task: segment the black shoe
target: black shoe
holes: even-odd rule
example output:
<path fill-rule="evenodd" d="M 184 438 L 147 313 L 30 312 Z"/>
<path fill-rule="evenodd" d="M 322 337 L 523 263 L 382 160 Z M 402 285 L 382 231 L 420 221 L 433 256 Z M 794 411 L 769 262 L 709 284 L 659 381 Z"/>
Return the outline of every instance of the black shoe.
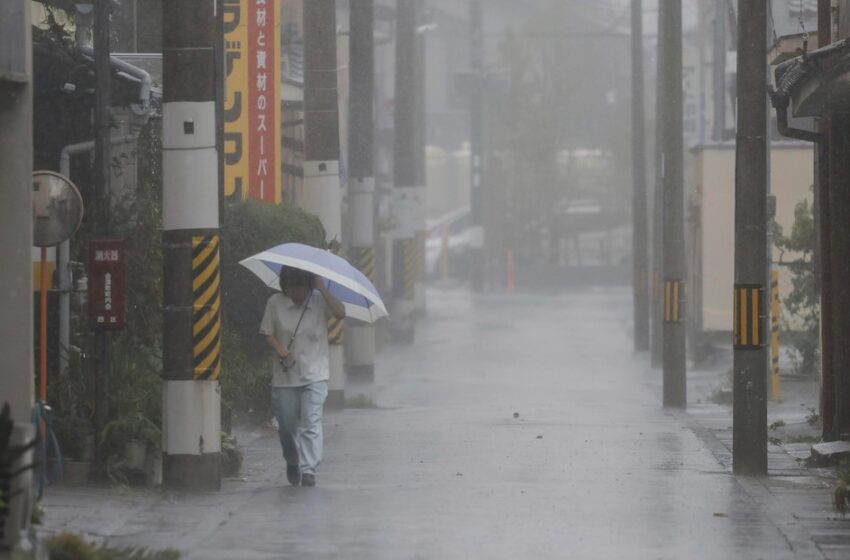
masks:
<path fill-rule="evenodd" d="M 286 471 L 288 482 L 293 486 L 298 486 L 301 482 L 302 477 L 301 476 L 300 470 L 298 465 L 291 465 L 287 464 Z"/>
<path fill-rule="evenodd" d="M 316 484 L 316 479 L 314 474 L 304 473 L 301 478 L 302 478 L 301 482 L 303 487 L 314 487 Z"/>

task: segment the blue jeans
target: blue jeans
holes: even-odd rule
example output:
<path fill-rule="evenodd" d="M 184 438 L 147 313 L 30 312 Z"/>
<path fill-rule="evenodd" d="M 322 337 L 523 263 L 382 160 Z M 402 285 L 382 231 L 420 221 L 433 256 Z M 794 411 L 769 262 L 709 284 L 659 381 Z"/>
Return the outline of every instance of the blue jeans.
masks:
<path fill-rule="evenodd" d="M 272 387 L 272 404 L 279 428 L 279 436 L 284 458 L 288 465 L 299 465 L 302 473 L 315 474 L 322 458 L 323 435 L 322 424 L 323 407 L 328 393 L 328 383 L 324 381 L 298 387 Z"/>

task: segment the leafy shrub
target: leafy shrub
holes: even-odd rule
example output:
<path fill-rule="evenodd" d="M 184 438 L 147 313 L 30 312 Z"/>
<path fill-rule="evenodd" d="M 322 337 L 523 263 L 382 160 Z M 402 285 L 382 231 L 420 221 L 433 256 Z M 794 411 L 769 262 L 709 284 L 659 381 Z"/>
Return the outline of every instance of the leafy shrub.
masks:
<path fill-rule="evenodd" d="M 843 515 L 845 515 L 850 507 L 850 469 L 847 464 L 843 464 L 836 469 L 837 482 L 833 490 L 833 506 L 835 510 Z"/>
<path fill-rule="evenodd" d="M 790 234 L 785 235 L 780 225 L 774 223 L 774 243 L 780 252 L 779 265 L 787 268 L 791 274 L 792 290 L 784 301 L 786 308 L 791 315 L 797 318 L 798 331 L 788 338 L 791 346 L 797 352 L 788 354 L 798 373 L 812 375 L 818 372 L 818 355 L 820 347 L 819 331 L 820 327 L 820 306 L 814 274 L 814 253 L 817 233 L 815 228 L 812 205 L 804 199 L 795 206 L 794 214 L 795 218 Z M 795 255 L 792 260 L 784 260 L 786 252 Z"/>
<path fill-rule="evenodd" d="M 268 297 L 273 293 L 273 289 L 264 285 L 254 274 L 238 264 L 240 260 L 274 246 L 290 242 L 298 242 L 318 247 L 324 247 L 325 232 L 318 218 L 304 211 L 288 205 L 271 205 L 249 200 L 232 202 L 226 204 L 222 221 L 221 238 L 222 317 L 223 323 L 222 348 L 222 394 L 225 405 L 230 407 L 238 414 L 257 420 L 266 420 L 271 417 L 270 393 L 271 355 L 266 343 L 258 331 Z"/>

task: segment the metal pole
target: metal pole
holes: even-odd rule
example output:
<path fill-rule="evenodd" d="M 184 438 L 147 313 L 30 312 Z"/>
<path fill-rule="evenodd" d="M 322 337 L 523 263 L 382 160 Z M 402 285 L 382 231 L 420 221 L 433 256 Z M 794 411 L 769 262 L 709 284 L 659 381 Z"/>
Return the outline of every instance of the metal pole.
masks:
<path fill-rule="evenodd" d="M 683 125 L 682 50 L 682 0 L 670 0 L 659 5 L 661 11 L 664 46 L 662 53 L 664 74 L 662 126 L 663 130 L 663 151 L 662 170 L 664 199 L 663 204 L 663 337 L 663 404 L 669 407 L 686 407 L 685 290 L 685 270 L 683 177 Z"/>
<path fill-rule="evenodd" d="M 735 474 L 762 475 L 767 474 L 767 388 L 768 354 L 766 322 L 766 282 L 768 267 L 766 248 L 767 234 L 767 162 L 766 81 L 767 7 L 766 0 L 755 0 L 740 3 L 738 43 L 738 93 L 735 204 L 735 226 L 734 331 L 733 464 Z"/>
<path fill-rule="evenodd" d="M 163 207 L 164 303 L 163 358 L 163 483 L 166 487 L 182 489 L 221 489 L 220 464 L 221 412 L 220 385 L 220 315 L 219 216 L 216 87 L 217 75 L 224 70 L 216 61 L 216 4 L 208 0 L 185 0 L 181 2 L 163 2 Z"/>
<path fill-rule="evenodd" d="M 663 317 L 663 309 L 661 296 L 662 290 L 663 248 L 663 201 L 664 197 L 663 188 L 663 143 L 664 129 L 662 123 L 664 111 L 663 93 L 665 88 L 664 73 L 664 29 L 662 23 L 662 10 L 658 9 L 658 31 L 656 61 L 656 93 L 654 162 L 655 180 L 653 197 L 652 236 L 652 270 L 651 287 L 652 293 L 650 343 L 651 365 L 655 367 L 660 367 L 662 363 L 663 337 L 662 321 Z"/>
<path fill-rule="evenodd" d="M 93 32 L 94 44 L 94 58 L 96 81 L 94 113 L 95 144 L 94 163 L 94 177 L 95 195 L 93 203 L 94 231 L 96 236 L 102 237 L 110 234 L 111 178 L 110 164 L 111 158 L 111 113 L 110 109 L 111 99 L 110 31 L 109 26 L 111 0 L 99 0 L 95 7 L 94 28 Z M 98 329 L 95 334 L 96 375 L 95 386 L 95 426 L 96 442 L 100 441 L 100 435 L 109 420 L 109 411 L 111 367 L 109 349 L 109 333 L 104 329 Z M 106 457 L 96 448 L 97 463 L 101 468 L 105 467 Z"/>
<path fill-rule="evenodd" d="M 648 241 L 645 135 L 643 56 L 642 0 L 632 0 L 631 10 L 632 68 L 632 155 L 633 177 L 633 262 L 634 343 L 636 352 L 649 350 L 649 296 L 648 283 L 649 279 L 648 258 L 649 254 Z"/>
<path fill-rule="evenodd" d="M 415 69 L 416 53 L 416 0 L 397 0 L 396 39 L 395 105 L 394 110 L 395 129 L 394 138 L 394 180 L 393 207 L 397 224 L 393 235 L 392 274 L 393 315 L 394 323 L 393 336 L 397 341 L 411 343 L 414 339 L 415 288 L 418 265 L 415 248 L 416 223 L 420 205 L 421 190 L 417 184 L 416 159 L 416 73 Z"/>
<path fill-rule="evenodd" d="M 472 0 L 470 4 L 470 57 L 471 79 L 470 118 L 470 168 L 471 172 L 470 203 L 473 231 L 470 258 L 471 284 L 474 291 L 479 292 L 483 290 L 484 278 L 484 246 L 482 176 L 483 136 L 483 90 L 484 72 L 483 49 L 483 0 Z"/>
<path fill-rule="evenodd" d="M 327 241 L 336 247 L 341 240 L 341 197 L 339 163 L 340 149 L 337 80 L 337 50 L 335 0 L 311 0 L 304 3 L 304 116 L 305 138 L 303 205 L 305 209 L 319 217 L 326 231 Z M 330 408 L 342 408 L 344 404 L 344 391 L 345 379 L 342 322 L 332 318 L 328 324 L 330 363 L 329 391 L 326 403 Z"/>
<path fill-rule="evenodd" d="M 349 165 L 349 204 L 351 219 L 350 259 L 374 284 L 376 271 L 374 217 L 374 196 L 375 190 L 374 165 L 374 0 L 352 0 L 350 20 L 350 58 Z M 345 357 L 347 374 L 350 380 L 358 382 L 374 382 L 375 344 L 375 331 L 372 325 L 357 323 L 349 326 L 345 343 L 346 353 Z"/>

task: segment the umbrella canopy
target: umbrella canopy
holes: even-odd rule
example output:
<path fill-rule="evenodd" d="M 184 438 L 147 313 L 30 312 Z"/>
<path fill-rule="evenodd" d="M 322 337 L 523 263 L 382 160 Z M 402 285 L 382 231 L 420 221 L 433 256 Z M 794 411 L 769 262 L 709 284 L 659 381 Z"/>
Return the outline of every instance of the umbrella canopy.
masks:
<path fill-rule="evenodd" d="M 368 278 L 344 259 L 324 250 L 298 243 L 288 243 L 274 247 L 245 259 L 238 263 L 257 275 L 268 287 L 279 289 L 278 279 L 281 268 L 287 266 L 311 272 L 327 280 L 329 291 L 345 305 L 347 316 L 369 323 L 373 322 L 382 317 L 388 317 L 388 312 L 378 292 Z"/>

